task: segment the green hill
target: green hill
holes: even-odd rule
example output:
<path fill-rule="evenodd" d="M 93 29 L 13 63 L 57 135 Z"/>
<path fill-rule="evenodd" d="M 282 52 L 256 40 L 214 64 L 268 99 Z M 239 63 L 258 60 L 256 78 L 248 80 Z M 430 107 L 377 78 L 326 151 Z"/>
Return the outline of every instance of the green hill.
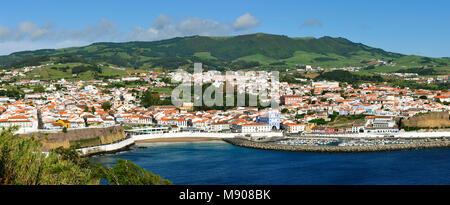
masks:
<path fill-rule="evenodd" d="M 399 60 L 397 66 L 407 65 L 411 67 L 431 63 L 427 60 L 414 63 L 401 61 L 408 56 L 400 54 L 389 52 L 376 48 L 370 47 L 360 43 L 355 43 L 343 38 L 324 37 L 318 38 L 291 38 L 286 36 L 258 33 L 256 34 L 242 35 L 230 37 L 210 37 L 202 36 L 180 37 L 166 40 L 147 42 L 101 43 L 95 43 L 88 46 L 59 49 L 49 49 L 18 52 L 5 56 L 0 56 L 0 68 L 15 68 L 32 65 L 38 65 L 44 62 L 62 63 L 107 64 L 133 69 L 176 69 L 180 67 L 191 67 L 192 62 L 203 62 L 206 68 L 212 68 L 220 70 L 230 69 L 244 69 L 254 67 L 266 68 L 277 67 L 293 67 L 304 64 L 325 67 L 358 66 L 367 66 L 371 59 L 381 59 L 395 62 Z M 436 65 L 445 67 L 450 60 L 442 58 L 438 60 L 430 58 L 432 63 L 436 61 Z M 398 70 L 402 67 L 394 67 Z"/>

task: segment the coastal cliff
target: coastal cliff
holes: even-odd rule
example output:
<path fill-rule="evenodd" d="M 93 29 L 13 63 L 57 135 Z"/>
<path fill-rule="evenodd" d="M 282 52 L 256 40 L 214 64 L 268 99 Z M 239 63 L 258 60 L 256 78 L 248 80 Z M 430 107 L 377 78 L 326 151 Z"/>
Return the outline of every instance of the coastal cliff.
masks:
<path fill-rule="evenodd" d="M 124 130 L 122 126 L 113 126 L 115 127 L 99 128 L 90 128 L 69 130 L 66 132 L 38 132 L 25 135 L 30 136 L 35 136 L 41 141 L 43 150 L 47 151 L 55 148 L 60 147 L 68 148 L 71 146 L 77 146 L 82 147 L 93 146 L 112 143 L 124 139 L 126 136 Z"/>
<path fill-rule="evenodd" d="M 415 127 L 424 129 L 435 128 L 449 128 L 450 126 L 450 119 L 449 112 L 430 112 L 432 113 L 420 114 L 415 116 L 408 119 L 408 120 L 402 120 L 403 126 L 410 127 Z"/>
<path fill-rule="evenodd" d="M 450 147 L 450 140 L 426 142 L 404 144 L 382 145 L 360 146 L 322 146 L 300 145 L 294 145 L 272 144 L 268 143 L 256 142 L 240 138 L 231 138 L 229 139 L 223 139 L 224 141 L 229 143 L 233 145 L 245 147 L 250 148 L 268 150 L 290 151 L 299 152 L 311 152 L 334 153 L 344 153 L 367 152 L 396 151 L 401 150 L 410 150 L 432 148 L 443 148 Z"/>

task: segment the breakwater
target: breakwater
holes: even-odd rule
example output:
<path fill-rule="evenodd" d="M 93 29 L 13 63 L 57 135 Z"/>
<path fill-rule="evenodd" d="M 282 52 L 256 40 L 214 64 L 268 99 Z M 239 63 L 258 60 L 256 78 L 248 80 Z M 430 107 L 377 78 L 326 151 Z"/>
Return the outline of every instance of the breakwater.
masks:
<path fill-rule="evenodd" d="M 245 147 L 250 148 L 268 150 L 288 151 L 299 152 L 310 152 L 333 153 L 344 153 L 367 152 L 379 152 L 388 151 L 411 150 L 421 149 L 436 148 L 443 148 L 450 147 L 450 141 L 446 140 L 442 141 L 422 142 L 415 143 L 401 144 L 380 145 L 358 146 L 325 146 L 303 145 L 294 145 L 276 144 L 257 142 L 251 141 L 246 139 L 238 138 L 228 138 L 223 140 L 233 145 Z"/>

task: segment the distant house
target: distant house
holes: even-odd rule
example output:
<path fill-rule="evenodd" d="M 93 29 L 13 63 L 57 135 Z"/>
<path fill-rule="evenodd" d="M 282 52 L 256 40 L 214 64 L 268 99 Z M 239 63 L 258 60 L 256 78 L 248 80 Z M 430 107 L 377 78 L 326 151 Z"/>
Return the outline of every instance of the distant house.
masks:
<path fill-rule="evenodd" d="M 6 96 L 0 96 L 0 103 L 4 103 L 10 101 L 12 100 L 8 97 Z"/>
<path fill-rule="evenodd" d="M 305 131 L 306 125 L 304 124 L 290 123 L 287 123 L 283 124 L 283 126 L 287 132 L 288 133 L 300 133 Z"/>
<path fill-rule="evenodd" d="M 103 123 L 104 121 L 99 117 L 88 117 L 90 118 L 86 118 L 86 122 L 89 128 L 90 127 L 103 127 Z"/>
<path fill-rule="evenodd" d="M 187 127 L 187 120 L 183 119 L 170 119 L 167 121 L 168 125 L 175 125 L 179 127 Z"/>
<path fill-rule="evenodd" d="M 316 126 L 311 129 L 311 133 L 324 134 L 326 133 L 326 128 L 324 127 L 318 126 Z"/>
<path fill-rule="evenodd" d="M 138 123 L 141 124 L 153 124 L 153 121 L 151 117 L 149 117 L 139 116 L 139 120 Z"/>
<path fill-rule="evenodd" d="M 114 126 L 116 124 L 114 118 L 115 117 L 109 116 L 104 116 L 106 117 L 102 117 L 103 123 L 104 126 L 106 127 L 110 126 Z"/>
<path fill-rule="evenodd" d="M 266 132 L 270 132 L 272 128 L 272 126 L 268 124 L 262 123 L 247 123 L 249 124 L 245 124 L 237 125 L 237 131 L 241 133 L 255 133 Z"/>
<path fill-rule="evenodd" d="M 364 132 L 369 133 L 380 133 L 378 134 L 387 133 L 395 133 L 399 132 L 399 130 L 397 126 L 393 117 L 394 116 L 366 116 L 365 120 L 366 120 L 365 126 L 364 128 Z"/>
<path fill-rule="evenodd" d="M 60 125 L 67 128 L 71 128 L 71 124 L 70 121 L 66 120 L 59 120 L 55 123 L 61 124 Z"/>
<path fill-rule="evenodd" d="M 209 126 L 209 130 L 213 132 L 218 132 L 226 130 L 230 130 L 230 124 L 225 122 L 216 122 L 218 123 L 213 123 L 210 125 Z"/>
<path fill-rule="evenodd" d="M 73 118 L 68 120 L 70 123 L 70 127 L 73 128 L 84 128 L 85 126 L 85 122 L 82 118 L 76 117 L 78 118 Z"/>
<path fill-rule="evenodd" d="M 301 95 L 284 95 L 280 97 L 281 104 L 285 105 L 289 105 L 297 103 L 302 101 L 303 100 L 303 96 Z"/>
<path fill-rule="evenodd" d="M 191 124 L 192 127 L 200 129 L 205 130 L 209 127 L 209 123 L 210 124 L 208 119 L 194 119 L 196 120 L 192 120 L 190 124 Z"/>
<path fill-rule="evenodd" d="M 438 96 L 434 97 L 436 101 L 445 102 L 450 102 L 450 96 L 446 96 L 442 95 L 443 96 Z"/>
<path fill-rule="evenodd" d="M 56 130 L 61 129 L 64 127 L 61 123 L 53 122 L 47 122 L 49 123 L 44 123 L 44 129 L 52 130 Z"/>
<path fill-rule="evenodd" d="M 313 82 L 312 85 L 314 88 L 323 88 L 327 89 L 334 88 L 339 88 L 339 82 L 334 82 L 323 81 L 319 82 Z"/>
<path fill-rule="evenodd" d="M 339 111 L 339 115 L 343 116 L 347 116 L 352 114 L 354 110 L 352 109 L 340 109 Z"/>

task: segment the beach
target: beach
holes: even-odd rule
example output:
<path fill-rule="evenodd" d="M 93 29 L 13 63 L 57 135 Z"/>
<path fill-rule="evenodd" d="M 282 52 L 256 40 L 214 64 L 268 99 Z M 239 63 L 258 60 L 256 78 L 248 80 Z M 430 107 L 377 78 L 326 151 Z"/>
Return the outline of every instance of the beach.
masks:
<path fill-rule="evenodd" d="M 223 140 L 219 138 L 205 137 L 174 137 L 172 138 L 158 138 L 142 140 L 139 140 L 135 142 L 136 144 L 143 143 L 150 143 L 167 142 L 194 142 L 213 141 L 221 141 Z"/>

